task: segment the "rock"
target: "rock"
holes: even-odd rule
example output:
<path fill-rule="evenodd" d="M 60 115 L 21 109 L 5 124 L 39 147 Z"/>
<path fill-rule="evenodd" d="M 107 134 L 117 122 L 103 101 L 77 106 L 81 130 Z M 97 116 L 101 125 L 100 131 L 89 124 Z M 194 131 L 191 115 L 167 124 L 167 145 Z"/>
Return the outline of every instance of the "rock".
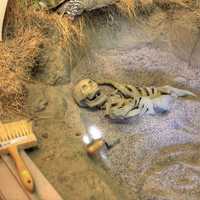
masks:
<path fill-rule="evenodd" d="M 36 102 L 36 107 L 34 109 L 35 112 L 40 112 L 44 110 L 46 109 L 44 108 L 46 108 L 48 104 L 48 100 L 46 99 L 38 99 L 38 102 Z"/>
<path fill-rule="evenodd" d="M 190 62 L 191 66 L 199 67 L 200 65 L 199 66 L 200 60 L 200 41 L 199 38 L 196 42 L 196 43 L 192 52 L 191 59 L 190 57 Z"/>
<path fill-rule="evenodd" d="M 42 135 L 41 136 L 45 139 L 49 138 L 48 137 L 48 133 L 42 133 Z"/>
<path fill-rule="evenodd" d="M 175 78 L 175 82 L 179 83 L 180 84 L 185 84 L 187 80 L 183 77 L 181 76 Z"/>
<path fill-rule="evenodd" d="M 199 47 L 197 43 L 198 42 L 199 34 L 199 29 L 197 26 L 197 17 L 195 13 L 191 12 L 181 11 L 177 11 L 173 16 L 174 18 L 172 26 L 170 28 L 170 38 L 172 47 L 175 54 L 176 55 L 180 58 L 187 62 L 191 62 L 193 57 L 194 61 L 194 63 L 198 63 L 199 59 L 199 50 L 198 52 Z M 181 14 L 181 18 L 176 16 L 180 16 Z"/>
<path fill-rule="evenodd" d="M 62 36 L 58 29 L 54 26 L 50 26 L 44 23 L 45 24 L 41 24 L 46 27 L 46 33 L 48 36 L 48 41 L 44 43 L 40 50 L 39 55 L 37 58 L 37 71 L 34 75 L 33 77 L 38 80 L 46 84 L 51 85 L 67 83 L 69 83 L 70 79 L 71 68 L 71 64 L 69 59 L 68 50 L 65 44 L 61 44 L 61 40 Z"/>
<path fill-rule="evenodd" d="M 76 136 L 79 137 L 82 135 L 80 132 L 75 133 Z"/>
<path fill-rule="evenodd" d="M 54 85 L 55 85 L 62 80 L 62 74 L 58 72 L 59 73 L 53 73 L 49 74 L 47 82 L 48 84 L 53 86 Z"/>

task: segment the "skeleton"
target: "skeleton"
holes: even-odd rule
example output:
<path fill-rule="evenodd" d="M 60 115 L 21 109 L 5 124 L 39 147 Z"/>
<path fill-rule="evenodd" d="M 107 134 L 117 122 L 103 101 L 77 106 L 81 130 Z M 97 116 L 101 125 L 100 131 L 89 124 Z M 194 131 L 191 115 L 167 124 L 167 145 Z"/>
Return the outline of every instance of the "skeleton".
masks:
<path fill-rule="evenodd" d="M 136 101 L 132 98 L 125 98 L 121 95 L 110 95 L 108 98 L 106 104 L 105 102 L 106 116 L 107 116 L 112 119 L 124 119 L 133 117 L 138 115 L 139 116 L 146 114 L 150 114 L 153 115 L 157 113 L 168 111 L 173 100 L 173 97 L 169 95 L 165 95 L 152 99 L 151 99 L 147 97 L 138 97 L 138 101 Z"/>
<path fill-rule="evenodd" d="M 117 82 L 111 81 L 106 81 L 102 82 L 98 82 L 99 85 L 108 85 L 112 87 L 117 90 L 118 95 L 112 95 L 108 99 L 106 103 L 106 115 L 113 119 L 124 119 L 140 115 L 148 114 L 153 115 L 157 113 L 169 111 L 173 100 L 177 97 L 190 96 L 188 95 L 195 96 L 192 92 L 185 90 L 180 89 L 169 86 L 157 87 L 136 87 L 131 85 L 125 84 L 121 84 Z"/>
<path fill-rule="evenodd" d="M 90 79 L 83 79 L 85 80 L 81 80 L 73 89 L 73 96 L 78 105 L 82 107 L 90 107 L 88 108 L 100 107 L 105 103 L 107 98 L 105 94 L 99 88 L 97 83 Z"/>
<path fill-rule="evenodd" d="M 179 97 L 191 95 L 194 96 L 192 92 L 185 90 L 178 89 L 170 86 L 156 87 L 137 87 L 130 85 L 122 84 L 112 81 L 106 81 L 97 83 L 89 79 L 86 79 L 81 81 L 75 86 L 73 94 L 76 101 L 80 106 L 86 106 L 91 108 L 94 107 L 98 107 L 105 110 L 105 115 L 113 119 L 124 119 L 132 117 L 139 115 L 140 116 L 145 114 L 149 114 L 153 115 L 157 113 L 169 111 L 172 102 L 174 98 Z M 109 95 L 106 96 L 102 91 L 99 86 L 104 85 L 110 86 L 116 90 Z M 84 87 L 85 83 L 87 83 L 88 87 Z M 81 96 L 82 98 L 77 97 Z"/>
<path fill-rule="evenodd" d="M 107 99 L 107 101 L 105 104 L 105 116 L 107 116 L 112 119 L 122 119 L 130 117 L 135 115 L 139 115 L 140 114 L 140 110 L 135 108 L 135 105 L 134 100 L 133 102 L 131 98 L 124 98 L 124 96 L 116 91 L 110 95 Z"/>

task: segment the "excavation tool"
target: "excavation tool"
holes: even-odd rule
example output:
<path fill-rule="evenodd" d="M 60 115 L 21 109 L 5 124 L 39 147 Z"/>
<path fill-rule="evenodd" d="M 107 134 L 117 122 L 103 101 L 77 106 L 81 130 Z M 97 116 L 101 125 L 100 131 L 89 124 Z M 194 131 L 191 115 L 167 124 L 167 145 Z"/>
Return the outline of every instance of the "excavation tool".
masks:
<path fill-rule="evenodd" d="M 86 147 L 86 153 L 87 151 L 88 155 L 93 156 L 97 153 L 102 150 L 109 150 L 114 147 L 114 146 L 120 142 L 120 139 L 115 140 L 110 144 L 109 144 L 105 141 L 103 133 L 96 127 L 94 126 L 90 126 L 88 130 L 88 133 L 83 136 L 83 141 Z"/>
<path fill-rule="evenodd" d="M 21 180 L 24 186 L 29 192 L 33 192 L 34 190 L 34 182 L 31 174 L 25 163 L 21 157 L 19 152 L 18 150 L 22 149 L 26 149 L 34 146 L 37 144 L 37 140 L 32 130 L 32 123 L 26 120 L 22 120 L 20 121 L 8 123 L 4 123 L 4 124 L 0 123 L 0 154 L 10 154 L 12 158 L 15 162 L 18 173 Z"/>

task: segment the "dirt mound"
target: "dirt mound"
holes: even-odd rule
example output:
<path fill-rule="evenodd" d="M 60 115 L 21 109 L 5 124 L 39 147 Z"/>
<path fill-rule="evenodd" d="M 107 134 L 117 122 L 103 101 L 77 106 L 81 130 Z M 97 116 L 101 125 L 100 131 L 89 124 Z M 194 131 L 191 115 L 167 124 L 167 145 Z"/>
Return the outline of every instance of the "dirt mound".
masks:
<path fill-rule="evenodd" d="M 2 73 L 0 75 L 1 83 L 0 87 L 1 93 L 1 103 L 2 105 L 1 114 L 5 113 L 9 110 L 21 111 L 23 107 L 23 103 L 25 100 L 26 93 L 24 81 L 31 80 L 35 78 L 37 74 L 41 75 L 41 72 L 45 72 L 43 78 L 46 76 L 46 81 L 50 80 L 53 85 L 60 77 L 69 80 L 69 71 L 74 53 L 73 49 L 77 46 L 83 46 L 83 36 L 82 32 L 83 22 L 82 18 L 73 24 L 72 22 L 57 15 L 37 10 L 33 5 L 33 1 L 26 2 L 16 1 L 9 1 L 9 2 L 6 14 L 4 34 L 5 41 L 0 44 L 0 49 L 1 53 L 0 58 L 0 69 Z M 70 65 L 66 71 L 66 64 Z M 57 74 L 58 71 L 61 74 Z"/>

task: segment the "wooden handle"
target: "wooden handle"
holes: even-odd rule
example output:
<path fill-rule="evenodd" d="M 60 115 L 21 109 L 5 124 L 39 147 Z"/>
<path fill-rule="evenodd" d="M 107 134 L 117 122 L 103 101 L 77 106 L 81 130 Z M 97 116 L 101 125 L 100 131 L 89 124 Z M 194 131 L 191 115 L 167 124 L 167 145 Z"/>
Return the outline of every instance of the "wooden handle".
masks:
<path fill-rule="evenodd" d="M 99 151 L 105 144 L 105 142 L 104 141 L 100 139 L 101 140 L 98 140 L 86 147 L 87 149 L 86 148 L 87 153 L 91 156 L 95 155 L 97 151 Z"/>
<path fill-rule="evenodd" d="M 16 146 L 11 146 L 13 147 L 9 147 L 8 149 L 11 156 L 15 162 L 19 175 L 20 178 L 22 182 L 25 187 L 29 192 L 33 192 L 34 190 L 34 184 L 32 176 L 30 172 L 26 166 L 26 165 L 23 160 L 19 154 L 19 153 Z"/>

